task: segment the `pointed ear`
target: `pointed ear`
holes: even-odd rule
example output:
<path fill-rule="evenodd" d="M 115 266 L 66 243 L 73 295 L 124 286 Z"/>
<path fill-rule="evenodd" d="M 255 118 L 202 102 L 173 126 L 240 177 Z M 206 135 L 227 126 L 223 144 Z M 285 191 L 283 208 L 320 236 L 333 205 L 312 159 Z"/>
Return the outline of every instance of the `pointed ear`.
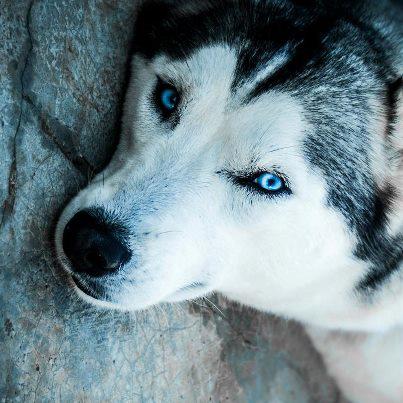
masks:
<path fill-rule="evenodd" d="M 177 57 L 181 57 L 185 52 L 185 43 L 191 41 L 191 33 L 195 31 L 195 24 L 200 20 L 199 14 L 213 7 L 215 3 L 210 0 L 148 0 L 142 2 L 137 12 L 136 21 L 134 32 L 134 46 L 133 51 L 142 55 L 148 59 L 151 59 L 159 53 L 165 53 Z"/>

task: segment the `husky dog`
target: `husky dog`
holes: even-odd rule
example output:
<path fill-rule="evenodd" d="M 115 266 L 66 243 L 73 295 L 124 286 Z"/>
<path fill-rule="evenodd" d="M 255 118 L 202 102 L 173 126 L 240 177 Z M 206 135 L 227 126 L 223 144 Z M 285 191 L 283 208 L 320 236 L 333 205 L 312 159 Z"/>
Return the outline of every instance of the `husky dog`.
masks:
<path fill-rule="evenodd" d="M 348 399 L 362 402 L 403 401 L 403 143 L 402 123 L 403 9 L 399 1 L 230 0 L 202 1 L 147 1 L 138 12 L 130 85 L 127 92 L 120 144 L 109 166 L 69 203 L 56 226 L 57 255 L 73 279 L 78 293 L 85 299 L 100 306 L 131 310 L 142 309 L 160 302 L 188 300 L 216 291 L 244 304 L 303 322 Z"/>

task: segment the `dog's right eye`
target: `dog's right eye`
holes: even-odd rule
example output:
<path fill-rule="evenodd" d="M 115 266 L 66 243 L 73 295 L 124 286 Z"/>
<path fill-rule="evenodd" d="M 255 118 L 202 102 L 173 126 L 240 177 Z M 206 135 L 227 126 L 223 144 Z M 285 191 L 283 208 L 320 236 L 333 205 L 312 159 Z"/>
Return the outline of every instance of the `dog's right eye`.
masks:
<path fill-rule="evenodd" d="M 177 89 L 173 86 L 165 82 L 158 78 L 158 82 L 156 87 L 154 96 L 155 102 L 159 111 L 164 119 L 168 119 L 176 110 L 178 106 L 180 99 L 179 93 Z"/>
<path fill-rule="evenodd" d="M 258 171 L 254 173 L 239 173 L 223 170 L 225 171 L 218 171 L 217 174 L 223 174 L 239 186 L 264 195 L 268 197 L 283 196 L 293 194 L 289 186 L 287 177 L 284 175 L 275 171 Z"/>

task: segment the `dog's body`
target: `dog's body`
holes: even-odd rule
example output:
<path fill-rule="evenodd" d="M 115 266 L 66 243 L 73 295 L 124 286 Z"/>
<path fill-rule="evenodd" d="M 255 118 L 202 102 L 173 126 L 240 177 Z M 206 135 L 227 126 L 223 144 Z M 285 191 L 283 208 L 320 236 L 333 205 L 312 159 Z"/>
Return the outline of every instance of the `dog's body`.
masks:
<path fill-rule="evenodd" d="M 60 218 L 56 234 L 57 252 L 80 288 L 82 297 L 100 305 L 126 309 L 140 309 L 159 302 L 191 299 L 218 290 L 230 298 L 259 309 L 293 318 L 311 326 L 308 331 L 347 396 L 358 401 L 403 401 L 403 190 L 401 106 L 402 40 L 402 5 L 391 1 L 352 2 L 220 0 L 208 2 L 145 3 L 139 13 L 136 29 L 131 83 L 128 90 L 120 145 L 109 167 L 70 203 Z M 334 330 L 373 332 L 373 336 L 336 335 L 330 339 L 327 331 Z M 346 368 L 356 368 L 350 377 Z M 393 347 L 392 357 L 385 349 Z"/>

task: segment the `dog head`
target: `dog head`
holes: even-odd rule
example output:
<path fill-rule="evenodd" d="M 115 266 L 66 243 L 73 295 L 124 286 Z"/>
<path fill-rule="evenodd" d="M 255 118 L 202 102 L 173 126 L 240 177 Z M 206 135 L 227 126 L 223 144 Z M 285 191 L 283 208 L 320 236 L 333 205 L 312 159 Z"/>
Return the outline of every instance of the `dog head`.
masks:
<path fill-rule="evenodd" d="M 233 299 L 252 306 L 302 320 L 332 326 L 342 326 L 362 303 L 362 296 L 375 293 L 398 269 L 402 251 L 399 174 L 401 159 L 397 118 L 399 86 L 393 56 L 376 42 L 376 34 L 370 42 L 366 26 L 342 13 L 289 2 L 222 1 L 193 6 L 187 2 L 174 6 L 161 2 L 147 2 L 138 14 L 130 85 L 127 92 L 121 140 L 115 155 L 108 168 L 74 198 L 64 211 L 58 224 L 56 238 L 58 254 L 84 297 L 96 304 L 125 309 L 141 309 L 163 301 L 171 302 L 195 298 L 217 290 Z"/>

